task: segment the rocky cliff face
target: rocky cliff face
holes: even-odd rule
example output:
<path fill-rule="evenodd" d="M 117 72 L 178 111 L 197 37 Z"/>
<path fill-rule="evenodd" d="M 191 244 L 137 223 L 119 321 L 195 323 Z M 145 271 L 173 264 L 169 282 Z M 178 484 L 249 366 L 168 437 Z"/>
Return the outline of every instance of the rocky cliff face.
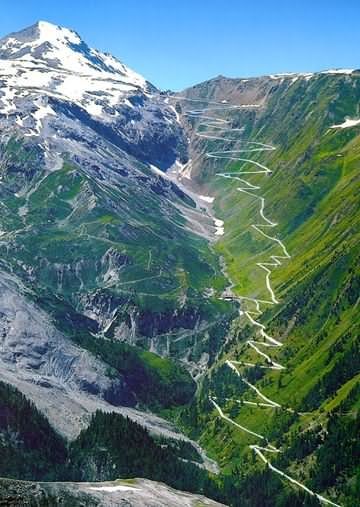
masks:
<path fill-rule="evenodd" d="M 34 402 L 47 416 L 56 429 L 67 436 L 75 436 L 86 423 L 87 414 L 100 407 L 108 411 L 111 406 L 136 406 L 136 397 L 120 374 L 109 376 L 109 366 L 85 350 L 75 345 L 55 327 L 47 314 L 32 302 L 30 293 L 15 276 L 0 272 L 0 328 L 1 344 L 0 367 L 2 380 L 16 386 Z"/>
<path fill-rule="evenodd" d="M 188 140 L 175 110 L 164 95 L 141 76 L 110 55 L 91 48 L 73 31 L 41 21 L 36 25 L 0 39 L 0 197 L 1 341 L 0 362 L 3 375 L 36 403 L 60 431 L 72 436 L 85 425 L 89 413 L 99 407 L 109 411 L 112 406 L 158 405 L 185 402 L 194 391 L 194 384 L 184 366 L 196 376 L 213 360 L 227 332 L 231 314 L 231 305 L 219 302 L 211 289 L 215 282 L 221 292 L 225 281 L 217 258 L 204 237 L 193 233 L 186 215 L 199 212 L 196 202 L 165 173 L 187 161 Z M 159 362 L 155 355 L 143 355 L 144 348 L 169 359 Z M 61 415 L 60 406 L 65 407 L 70 424 Z M 148 383 L 148 393 L 141 382 Z M 138 348 L 129 351 L 127 344 Z"/>
<path fill-rule="evenodd" d="M 145 163 L 151 163 L 166 170 L 176 159 L 186 157 L 186 143 L 173 110 L 164 103 L 157 89 L 143 78 L 110 55 L 92 49 L 73 31 L 44 22 L 40 22 L 20 32 L 12 34 L 0 40 L 0 67 L 2 90 L 0 97 L 0 108 L 2 115 L 2 132 L 8 129 L 13 133 L 14 126 L 31 139 L 37 138 L 37 144 L 43 144 L 44 152 L 53 155 L 65 152 L 83 162 L 89 162 L 89 158 L 99 159 L 100 144 L 108 142 Z M 51 169 L 51 160 L 48 165 Z"/>
<path fill-rule="evenodd" d="M 107 376 L 105 365 L 98 361 L 87 352 L 75 346 L 56 329 L 45 313 L 38 308 L 32 303 L 26 300 L 20 285 L 13 277 L 2 272 L 0 276 L 0 293 L 2 350 L 1 354 L 2 370 L 8 370 L 13 376 L 17 373 L 24 378 L 31 379 L 32 383 L 51 389 L 54 383 L 57 388 L 80 391 L 99 396 L 116 404 L 131 403 L 132 397 L 120 377 L 112 380 Z"/>

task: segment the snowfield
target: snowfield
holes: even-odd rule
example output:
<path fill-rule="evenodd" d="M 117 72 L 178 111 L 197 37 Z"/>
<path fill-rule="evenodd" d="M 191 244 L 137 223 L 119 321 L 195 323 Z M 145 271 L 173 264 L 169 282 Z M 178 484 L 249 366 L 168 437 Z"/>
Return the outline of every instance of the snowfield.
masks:
<path fill-rule="evenodd" d="M 126 102 L 128 95 L 135 91 L 139 91 L 151 96 L 151 87 L 143 77 L 129 68 L 112 56 L 88 47 L 74 31 L 41 21 L 18 34 L 11 35 L 0 40 L 0 79 L 2 83 L 0 94 L 0 113 L 8 114 L 16 110 L 16 104 L 29 95 L 36 96 L 46 91 L 47 95 L 68 100 L 82 107 L 92 116 L 110 117 L 116 113 L 110 109 L 121 103 L 126 103 L 127 107 L 132 107 L 131 101 Z"/>
<path fill-rule="evenodd" d="M 334 129 L 343 129 L 353 127 L 359 125 L 360 125 L 360 119 L 354 120 L 356 119 L 347 119 L 341 124 L 333 125 L 329 128 Z"/>

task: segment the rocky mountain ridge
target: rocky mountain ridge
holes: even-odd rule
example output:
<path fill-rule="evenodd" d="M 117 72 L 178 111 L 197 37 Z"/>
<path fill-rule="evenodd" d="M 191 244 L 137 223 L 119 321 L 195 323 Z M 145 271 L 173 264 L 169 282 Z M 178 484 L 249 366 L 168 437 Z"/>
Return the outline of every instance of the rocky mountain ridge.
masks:
<path fill-rule="evenodd" d="M 63 435 L 73 439 L 88 422 L 91 413 L 97 409 L 118 411 L 143 424 L 155 433 L 181 435 L 170 424 L 153 414 L 141 412 L 184 403 L 192 396 L 196 385 L 183 365 L 195 375 L 204 368 L 214 353 L 209 345 L 211 327 L 221 326 L 226 333 L 228 316 L 221 317 L 216 300 L 203 295 L 215 276 L 222 284 L 220 267 L 205 241 L 187 228 L 183 211 L 197 206 L 177 185 L 161 175 L 167 168 L 186 159 L 187 142 L 175 110 L 154 86 L 111 56 L 90 48 L 73 31 L 44 22 L 0 39 L 0 173 L 1 327 L 2 331 L 1 368 L 3 378 L 29 397 Z"/>

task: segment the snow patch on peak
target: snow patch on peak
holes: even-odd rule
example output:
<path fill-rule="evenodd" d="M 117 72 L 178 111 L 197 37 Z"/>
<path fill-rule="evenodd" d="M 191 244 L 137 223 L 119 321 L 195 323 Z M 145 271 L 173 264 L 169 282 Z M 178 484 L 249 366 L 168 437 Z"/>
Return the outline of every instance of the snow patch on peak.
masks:
<path fill-rule="evenodd" d="M 39 42 L 51 42 L 56 44 L 69 42 L 73 44 L 80 44 L 81 40 L 78 34 L 72 30 L 50 23 L 46 21 L 38 21 L 36 24 L 39 34 Z"/>
<path fill-rule="evenodd" d="M 292 80 L 292 82 L 294 82 L 300 78 L 304 78 L 307 80 L 311 79 L 314 75 L 314 73 L 306 72 L 300 73 L 290 72 L 288 73 L 279 73 L 270 75 L 269 77 L 274 80 L 281 80 L 289 78 L 293 79 Z"/>
<path fill-rule="evenodd" d="M 53 70 L 70 72 L 77 75 L 93 77 L 121 82 L 133 85 L 144 90 L 148 88 L 148 83 L 143 77 L 130 69 L 113 56 L 91 48 L 85 43 L 75 31 L 44 21 L 38 21 L 35 25 L 10 35 L 0 40 L 0 60 L 4 60 L 16 62 L 20 65 L 29 62 L 38 68 L 40 64 L 44 64 Z"/>
<path fill-rule="evenodd" d="M 352 69 L 328 69 L 330 70 L 326 70 L 320 73 L 324 74 L 345 74 L 349 75 L 353 73 L 356 70 Z"/>
<path fill-rule="evenodd" d="M 76 104 L 86 110 L 91 116 L 111 122 L 118 115 L 117 108 L 124 103 L 132 109 L 133 105 L 128 99 L 129 95 L 141 94 L 147 97 L 154 88 L 140 75 L 109 54 L 90 48 L 75 31 L 44 21 L 39 21 L 30 27 L 6 37 L 0 40 L 0 77 L 4 80 L 0 96 L 0 114 L 12 114 L 16 109 L 16 102 L 27 96 L 36 96 L 39 92 L 50 97 L 61 98 Z M 34 116 L 38 131 L 42 124 L 43 117 L 40 112 L 40 118 Z"/>

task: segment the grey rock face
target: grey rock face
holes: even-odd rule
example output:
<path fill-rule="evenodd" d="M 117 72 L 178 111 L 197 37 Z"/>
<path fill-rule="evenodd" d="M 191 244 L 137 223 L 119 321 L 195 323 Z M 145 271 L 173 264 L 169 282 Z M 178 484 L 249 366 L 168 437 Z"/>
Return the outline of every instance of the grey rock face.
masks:
<path fill-rule="evenodd" d="M 106 365 L 86 351 L 74 345 L 61 333 L 57 330 L 44 312 L 31 302 L 25 288 L 15 277 L 0 271 L 0 372 L 1 380 L 14 385 L 30 399 L 47 417 L 52 425 L 63 435 L 71 439 L 75 438 L 81 430 L 86 427 L 92 413 L 99 409 L 108 412 L 117 412 L 148 428 L 151 433 L 164 435 L 176 439 L 187 439 L 168 422 L 150 413 L 144 413 L 134 408 L 135 398 L 120 375 L 108 377 Z M 213 464 L 203 455 L 204 464 L 213 471 Z"/>
<path fill-rule="evenodd" d="M 85 505 L 95 507 L 214 507 L 220 507 L 224 505 L 202 496 L 176 490 L 164 484 L 144 479 L 133 479 L 128 481 L 122 480 L 103 483 L 35 483 L 6 480 L 0 480 L 0 498 L 7 502 L 8 506 L 14 507 L 19 505 L 18 501 L 26 501 L 31 499 L 31 505 L 47 505 L 51 502 L 78 507 Z"/>
<path fill-rule="evenodd" d="M 213 331 L 212 344 L 207 329 L 209 317 L 219 320 L 210 307 L 198 316 L 202 291 L 189 287 L 189 280 L 179 281 L 177 272 L 194 269 L 211 277 L 217 268 L 203 239 L 189 235 L 182 209 L 195 207 L 193 200 L 162 172 L 174 163 L 186 160 L 188 143 L 178 117 L 168 98 L 139 75 L 111 56 L 88 47 L 74 31 L 41 22 L 0 40 L 0 252 L 1 266 L 0 331 L 1 335 L 0 366 L 4 380 L 15 385 L 39 407 L 59 431 L 71 437 L 85 426 L 90 414 L 96 409 L 125 411 L 136 419 L 146 419 L 146 425 L 160 428 L 165 422 L 157 419 L 148 424 L 148 418 L 131 408 L 136 402 L 123 377 L 108 378 L 108 366 L 72 343 L 66 336 L 77 337 L 78 326 L 92 339 L 116 339 L 141 346 L 161 355 L 175 357 L 196 370 L 198 362 L 205 368 L 210 348 L 217 349 L 223 335 Z M 30 301 L 20 282 L 32 289 L 37 303 Z M 152 315 L 143 309 L 156 308 Z"/>
<path fill-rule="evenodd" d="M 106 367 L 87 352 L 75 346 L 55 328 L 46 315 L 23 295 L 21 287 L 15 279 L 0 271 L 0 341 L 1 345 L 0 354 L 0 368 L 21 377 L 25 381 L 50 389 L 54 388 L 66 391 L 87 393 L 105 400 L 110 399 L 113 404 L 134 404 L 134 399 L 121 378 L 111 379 L 107 376 Z"/>
<path fill-rule="evenodd" d="M 185 159 L 187 144 L 173 108 L 166 104 L 165 99 L 153 85 L 110 55 L 88 47 L 75 32 L 43 22 L 39 23 L 20 32 L 12 34 L 0 40 L 0 127 L 4 130 L 11 128 L 14 124 L 27 136 L 43 146 L 46 152 L 72 153 L 78 151 L 69 147 L 69 139 L 79 142 L 84 146 L 89 146 L 89 142 L 97 144 L 97 138 L 101 137 L 145 163 L 150 163 L 165 169 L 171 166 L 177 158 Z M 56 143 L 49 140 L 56 136 Z"/>

